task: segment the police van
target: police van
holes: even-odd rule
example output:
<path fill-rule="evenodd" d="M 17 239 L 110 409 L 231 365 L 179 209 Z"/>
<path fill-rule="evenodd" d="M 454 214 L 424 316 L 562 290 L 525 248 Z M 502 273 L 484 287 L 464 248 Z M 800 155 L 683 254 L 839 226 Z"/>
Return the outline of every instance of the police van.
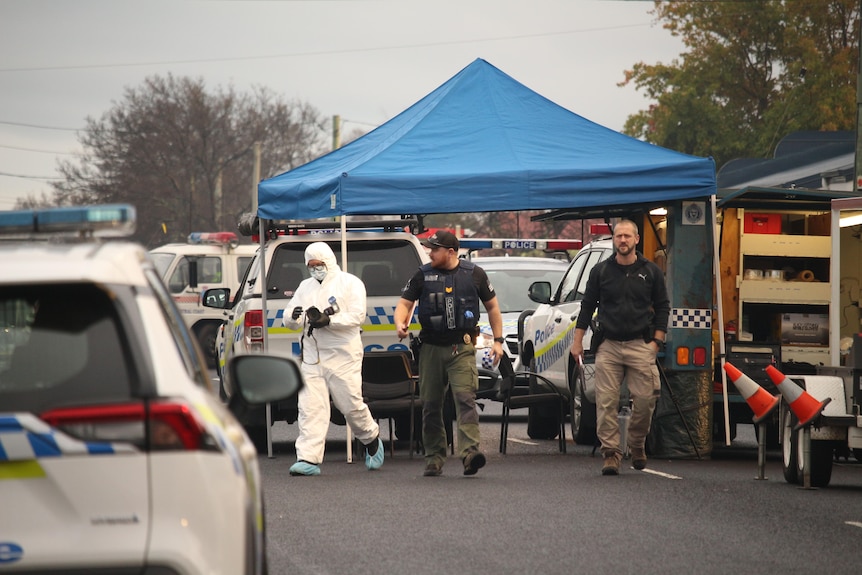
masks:
<path fill-rule="evenodd" d="M 268 230 L 264 258 L 255 255 L 237 292 L 221 288 L 205 292 L 204 305 L 219 309 L 230 310 L 217 344 L 218 363 L 220 367 L 233 356 L 264 351 L 264 329 L 266 329 L 266 352 L 300 358 L 303 352 L 300 345 L 301 331 L 283 327 L 282 320 L 284 309 L 300 282 L 309 277 L 304 257 L 305 249 L 310 243 L 324 241 L 331 247 L 342 269 L 358 277 L 366 284 L 367 312 L 361 335 L 365 351 L 382 350 L 409 350 L 409 341 L 398 338 L 394 321 L 394 311 L 404 286 L 420 266 L 429 261 L 426 250 L 415 235 L 405 230 L 416 224 L 416 220 L 390 219 L 355 221 L 346 223 L 347 264 L 345 269 L 342 251 L 342 237 L 338 222 L 329 221 L 297 221 L 286 223 L 273 223 Z M 250 412 L 243 424 L 260 450 L 266 443 L 266 421 L 263 409 Z M 295 399 L 271 406 L 271 421 L 295 422 L 297 415 Z M 234 393 L 229 374 L 219 368 L 222 398 L 228 398 Z M 266 311 L 263 310 L 261 285 L 259 280 L 261 265 L 266 271 Z M 418 320 L 414 317 L 410 330 L 419 332 Z M 252 224 L 246 232 L 253 233 L 257 228 Z"/>
<path fill-rule="evenodd" d="M 149 252 L 161 277 L 166 284 L 187 325 L 193 331 L 211 368 L 216 365 L 216 354 L 215 345 L 217 333 L 225 319 L 223 312 L 202 306 L 201 293 L 208 288 L 229 287 L 235 292 L 258 246 L 252 244 L 240 245 L 237 233 L 225 232 L 194 232 L 189 235 L 186 243 L 172 243 L 154 249 Z"/>

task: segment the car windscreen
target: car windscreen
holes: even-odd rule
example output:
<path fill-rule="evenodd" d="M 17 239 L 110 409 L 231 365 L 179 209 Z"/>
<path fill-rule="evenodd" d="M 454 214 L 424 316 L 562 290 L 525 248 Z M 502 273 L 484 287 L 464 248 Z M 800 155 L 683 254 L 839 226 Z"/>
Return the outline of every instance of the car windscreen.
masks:
<path fill-rule="evenodd" d="M 166 275 L 171 264 L 175 260 L 176 255 L 172 253 L 156 252 L 150 252 L 149 256 L 153 262 L 159 275 L 162 279 L 166 279 Z"/>
<path fill-rule="evenodd" d="M 496 293 L 501 313 L 518 313 L 527 309 L 532 309 L 536 307 L 535 302 L 531 301 L 528 296 L 529 287 L 533 282 L 540 281 L 550 282 L 552 286 L 557 286 L 566 268 L 556 270 L 534 269 L 485 269 L 491 283 Z"/>
<path fill-rule="evenodd" d="M 348 266 L 347 271 L 358 277 L 366 284 L 366 296 L 399 296 L 402 288 L 417 270 L 421 263 L 416 249 L 412 243 L 406 240 L 385 239 L 348 242 Z M 273 262 L 269 269 L 267 281 L 267 297 L 274 299 L 290 298 L 300 282 L 309 277 L 303 254 L 308 244 L 298 242 L 280 244 L 273 257 Z M 341 243 L 336 241 L 328 243 L 333 250 L 337 260 L 341 262 Z"/>
<path fill-rule="evenodd" d="M 40 284 L 0 286 L 0 404 L 3 410 L 39 412 L 54 406 L 87 404 L 127 400 L 131 394 L 131 374 L 125 360 L 128 354 L 123 352 L 120 324 L 109 293 L 92 284 Z"/>

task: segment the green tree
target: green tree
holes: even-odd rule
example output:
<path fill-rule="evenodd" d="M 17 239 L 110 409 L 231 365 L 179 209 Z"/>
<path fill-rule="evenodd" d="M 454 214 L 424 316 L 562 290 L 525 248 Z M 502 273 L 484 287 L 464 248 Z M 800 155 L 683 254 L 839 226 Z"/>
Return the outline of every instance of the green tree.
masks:
<path fill-rule="evenodd" d="M 782 136 L 797 130 L 855 130 L 860 7 L 858 0 L 767 0 L 747 2 L 656 2 L 652 13 L 673 35 L 681 37 L 687 50 L 669 64 L 636 63 L 620 85 L 632 83 L 656 103 L 628 118 L 623 132 L 658 145 L 698 156 L 714 156 L 718 167 L 736 157 L 770 157 Z"/>
<path fill-rule="evenodd" d="M 126 90 L 123 100 L 97 120 L 88 117 L 86 128 L 79 138 L 84 150 L 83 156 L 73 161 L 62 161 L 59 168 L 65 179 L 54 185 L 54 202 L 61 205 L 92 203 L 130 203 L 136 206 L 138 217 L 136 239 L 149 247 L 183 239 L 191 231 L 234 230 L 239 214 L 251 210 L 256 142 L 261 144 L 261 178 L 269 177 L 308 162 L 322 152 L 326 133 L 319 113 L 307 104 L 286 102 L 266 89 L 255 89 L 249 94 L 238 94 L 232 87 L 208 92 L 200 78 L 148 77 L 140 87 Z"/>

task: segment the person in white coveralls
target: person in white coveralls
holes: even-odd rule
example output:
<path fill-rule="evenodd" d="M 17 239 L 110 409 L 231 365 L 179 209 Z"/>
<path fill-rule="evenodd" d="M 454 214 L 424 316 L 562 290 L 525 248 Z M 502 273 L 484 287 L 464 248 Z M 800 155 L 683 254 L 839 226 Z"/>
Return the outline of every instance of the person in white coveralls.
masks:
<path fill-rule="evenodd" d="M 290 474 L 296 476 L 319 475 L 325 449 L 325 440 L 330 420 L 330 400 L 343 415 L 352 432 L 366 448 L 365 464 L 369 470 L 380 469 L 384 460 L 384 451 L 378 427 L 362 397 L 362 370 L 363 349 L 359 330 L 366 316 L 366 292 L 364 284 L 359 278 L 340 269 L 332 250 L 325 242 L 314 242 L 305 249 L 305 261 L 311 277 L 302 281 L 284 310 L 282 324 L 291 329 L 301 329 L 301 369 L 306 384 L 298 394 L 298 419 L 299 435 L 295 443 L 297 461 L 290 467 Z"/>

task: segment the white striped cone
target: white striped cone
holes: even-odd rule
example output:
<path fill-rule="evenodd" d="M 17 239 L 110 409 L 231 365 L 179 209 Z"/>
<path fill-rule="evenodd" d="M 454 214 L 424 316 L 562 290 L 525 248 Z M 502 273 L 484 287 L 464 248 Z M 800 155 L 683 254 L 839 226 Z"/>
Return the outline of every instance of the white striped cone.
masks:
<path fill-rule="evenodd" d="M 731 379 L 734 385 L 752 409 L 754 413 L 753 423 L 758 423 L 770 415 L 778 405 L 780 400 L 780 396 L 773 396 L 754 381 L 743 373 L 729 362 L 725 362 L 724 367 L 727 374 Z"/>
<path fill-rule="evenodd" d="M 781 372 L 772 366 L 767 366 L 766 371 L 772 381 L 776 385 L 786 401 L 787 401 L 791 410 L 800 422 L 794 428 L 798 429 L 807 425 L 820 415 L 825 407 L 831 401 L 831 397 L 821 402 L 802 388 L 797 385 L 793 382 Z"/>

